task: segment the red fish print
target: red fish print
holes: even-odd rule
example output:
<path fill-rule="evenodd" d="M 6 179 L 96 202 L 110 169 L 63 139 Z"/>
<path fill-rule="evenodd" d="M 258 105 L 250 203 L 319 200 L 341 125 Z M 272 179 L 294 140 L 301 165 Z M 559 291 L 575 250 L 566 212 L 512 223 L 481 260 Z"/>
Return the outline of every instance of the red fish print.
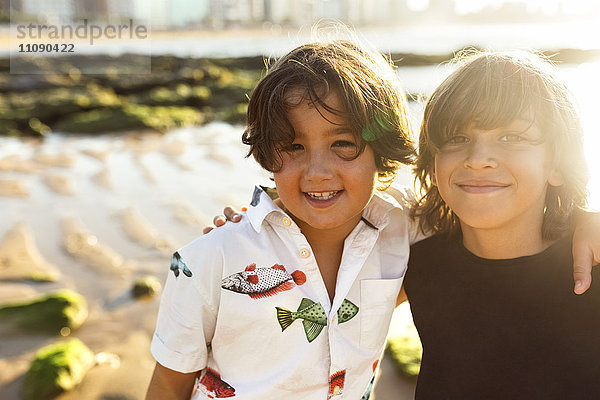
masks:
<path fill-rule="evenodd" d="M 221 379 L 220 374 L 214 370 L 207 367 L 202 372 L 202 376 L 197 384 L 196 389 L 205 393 L 210 398 L 227 398 L 235 396 L 235 389 Z"/>
<path fill-rule="evenodd" d="M 297 285 L 303 285 L 306 281 L 306 276 L 302 271 L 297 270 L 289 274 L 283 265 L 275 264 L 270 267 L 257 267 L 255 263 L 246 267 L 244 271 L 233 274 L 227 277 L 222 280 L 222 288 L 238 293 L 249 295 L 252 299 L 259 299 L 272 296 L 284 291 L 290 290 Z"/>
<path fill-rule="evenodd" d="M 329 382 L 329 386 L 328 399 L 338 395 L 341 395 L 343 391 L 345 382 L 345 377 L 346 371 L 345 369 L 335 373 L 330 377 Z"/>

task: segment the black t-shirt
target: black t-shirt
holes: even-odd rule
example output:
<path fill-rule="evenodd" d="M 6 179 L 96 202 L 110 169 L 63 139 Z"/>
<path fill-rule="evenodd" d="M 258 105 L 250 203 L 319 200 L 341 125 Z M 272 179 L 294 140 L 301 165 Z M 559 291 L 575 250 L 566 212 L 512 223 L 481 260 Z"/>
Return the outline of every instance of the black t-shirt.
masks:
<path fill-rule="evenodd" d="M 507 260 L 491 260 L 478 257 L 463 247 L 461 238 L 447 239 L 441 236 L 435 236 L 411 246 L 409 266 L 404 282 L 413 315 L 423 346 L 423 356 L 415 399 L 600 399 L 600 267 L 594 267 L 592 287 L 582 296 L 573 294 L 571 238 L 562 239 L 539 254 Z"/>

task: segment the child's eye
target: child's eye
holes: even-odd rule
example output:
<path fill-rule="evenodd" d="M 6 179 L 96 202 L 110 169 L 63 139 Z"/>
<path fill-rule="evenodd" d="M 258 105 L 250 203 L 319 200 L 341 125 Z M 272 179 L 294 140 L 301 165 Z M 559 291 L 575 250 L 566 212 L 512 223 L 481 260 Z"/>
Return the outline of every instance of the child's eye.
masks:
<path fill-rule="evenodd" d="M 453 145 L 469 143 L 469 139 L 467 136 L 459 135 L 454 135 L 446 140 L 446 144 Z"/>
<path fill-rule="evenodd" d="M 333 143 L 333 147 L 348 148 L 352 148 L 356 147 L 356 144 L 354 142 L 343 140 L 339 140 Z"/>
<path fill-rule="evenodd" d="M 336 140 L 332 145 L 333 150 L 340 158 L 348 160 L 354 159 L 357 155 L 359 150 L 358 146 L 355 142 L 347 140 Z"/>
<path fill-rule="evenodd" d="M 523 135 L 519 134 L 506 134 L 502 136 L 499 139 L 501 142 L 514 143 L 525 141 L 528 140 Z"/>
<path fill-rule="evenodd" d="M 297 143 L 293 143 L 289 146 L 288 150 L 289 152 L 293 152 L 302 150 L 304 149 L 303 145 Z"/>

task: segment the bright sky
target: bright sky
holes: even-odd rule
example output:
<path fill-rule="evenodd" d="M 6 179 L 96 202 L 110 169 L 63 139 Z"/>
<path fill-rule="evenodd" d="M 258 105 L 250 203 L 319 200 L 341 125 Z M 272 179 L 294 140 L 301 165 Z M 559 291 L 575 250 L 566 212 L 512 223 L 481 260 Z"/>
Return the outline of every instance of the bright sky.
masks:
<path fill-rule="evenodd" d="M 498 7 L 505 3 L 526 3 L 528 9 L 532 12 L 542 12 L 550 14 L 554 14 L 561 9 L 568 13 L 583 13 L 597 8 L 597 0 L 455 0 L 455 5 L 456 9 L 459 14 L 465 14 L 479 11 L 487 6 L 494 6 Z M 428 7 L 429 0 L 408 0 L 407 2 L 409 7 L 414 10 L 422 10 Z"/>

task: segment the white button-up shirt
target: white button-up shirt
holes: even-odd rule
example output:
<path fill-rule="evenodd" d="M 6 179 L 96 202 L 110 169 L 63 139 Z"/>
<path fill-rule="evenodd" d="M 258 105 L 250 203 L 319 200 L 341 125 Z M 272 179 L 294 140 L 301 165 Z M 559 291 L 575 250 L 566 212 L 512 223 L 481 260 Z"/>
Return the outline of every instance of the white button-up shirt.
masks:
<path fill-rule="evenodd" d="M 376 193 L 364 211 L 362 220 L 345 240 L 333 301 L 329 297 L 310 245 L 294 221 L 272 201 L 265 192 L 256 188 L 251 206 L 240 223 L 225 225 L 181 248 L 174 256 L 161 301 L 156 328 L 151 347 L 152 354 L 161 365 L 176 371 L 187 373 L 201 370 L 192 399 L 235 397 L 239 399 L 360 399 L 368 385 L 383 351 L 390 321 L 406 269 L 410 244 L 416 240 L 417 228 L 408 215 L 407 198 L 402 192 L 392 189 L 385 193 Z"/>

